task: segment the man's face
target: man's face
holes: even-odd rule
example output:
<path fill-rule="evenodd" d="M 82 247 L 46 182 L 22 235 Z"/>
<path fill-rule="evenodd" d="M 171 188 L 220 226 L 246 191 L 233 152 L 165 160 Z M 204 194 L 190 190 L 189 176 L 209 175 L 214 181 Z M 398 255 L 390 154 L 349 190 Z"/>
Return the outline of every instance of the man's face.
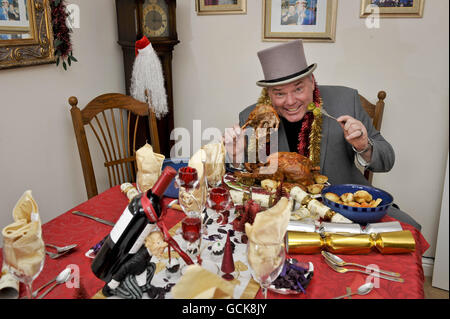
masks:
<path fill-rule="evenodd" d="M 9 2 L 7 1 L 2 1 L 2 7 L 7 8 L 9 7 Z"/>
<path fill-rule="evenodd" d="M 268 89 L 268 92 L 272 102 L 273 106 L 279 115 L 291 122 L 296 122 L 302 119 L 306 113 L 308 104 L 313 103 L 314 82 L 311 75 L 307 77 L 288 84 L 272 87 Z"/>

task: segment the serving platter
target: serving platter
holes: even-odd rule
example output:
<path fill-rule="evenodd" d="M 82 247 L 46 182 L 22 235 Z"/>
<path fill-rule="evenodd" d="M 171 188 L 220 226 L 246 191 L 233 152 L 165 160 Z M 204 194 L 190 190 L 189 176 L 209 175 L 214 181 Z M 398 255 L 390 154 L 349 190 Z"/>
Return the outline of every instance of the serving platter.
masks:
<path fill-rule="evenodd" d="M 232 172 L 228 172 L 223 176 L 223 181 L 226 185 L 232 189 L 243 192 L 248 193 L 250 193 L 250 187 L 252 190 L 252 192 L 259 193 L 267 193 L 267 190 L 259 186 L 253 186 L 251 187 L 242 183 L 239 182 L 234 176 Z M 319 194 L 311 194 L 309 193 L 311 197 L 315 198 L 319 198 L 323 195 Z M 326 182 L 324 187 L 330 186 L 330 183 Z"/>

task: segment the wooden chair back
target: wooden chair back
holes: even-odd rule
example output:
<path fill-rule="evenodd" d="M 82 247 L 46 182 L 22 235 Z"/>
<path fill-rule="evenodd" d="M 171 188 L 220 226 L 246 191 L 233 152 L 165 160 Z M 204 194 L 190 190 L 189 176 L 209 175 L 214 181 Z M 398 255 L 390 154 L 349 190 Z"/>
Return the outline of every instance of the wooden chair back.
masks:
<path fill-rule="evenodd" d="M 99 96 L 90 101 L 81 111 L 78 107 L 78 99 L 74 95 L 68 99 L 71 109 L 71 115 L 78 148 L 83 172 L 88 199 L 98 194 L 97 186 L 86 130 L 88 126 L 98 142 L 104 157 L 104 165 L 107 171 L 110 187 L 127 182 L 134 182 L 136 178 L 136 170 L 135 151 L 143 145 L 136 145 L 136 137 L 139 121 L 149 120 L 151 142 L 154 152 L 160 153 L 156 116 L 146 103 L 141 102 L 129 96 L 118 93 L 107 93 Z"/>
<path fill-rule="evenodd" d="M 386 91 L 379 91 L 377 95 L 378 101 L 374 104 L 370 103 L 364 96 L 359 95 L 361 103 L 363 107 L 367 112 L 372 119 L 374 127 L 380 132 L 381 127 L 384 109 L 385 103 L 384 101 L 386 97 Z M 366 170 L 364 173 L 364 175 L 369 182 L 372 183 L 373 176 L 373 172 Z"/>

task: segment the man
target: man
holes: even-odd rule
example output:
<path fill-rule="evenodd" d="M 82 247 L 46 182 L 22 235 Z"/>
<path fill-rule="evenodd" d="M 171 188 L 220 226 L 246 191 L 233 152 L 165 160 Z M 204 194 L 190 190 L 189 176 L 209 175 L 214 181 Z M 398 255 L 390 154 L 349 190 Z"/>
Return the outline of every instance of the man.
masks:
<path fill-rule="evenodd" d="M 331 184 L 355 184 L 370 185 L 364 176 L 354 163 L 355 156 L 360 164 L 366 169 L 376 172 L 385 172 L 390 171 L 394 164 L 395 156 L 393 148 L 373 126 L 372 121 L 366 111 L 362 108 L 357 90 L 336 86 L 318 86 L 313 75 L 316 64 L 307 65 L 302 41 L 298 40 L 268 48 L 257 53 L 262 67 L 265 79 L 257 82 L 257 86 L 264 87 L 269 100 L 281 119 L 277 133 L 278 146 L 276 151 L 283 152 L 298 152 L 302 155 L 309 157 L 313 147 L 320 148 L 320 159 L 316 159 L 322 174 L 327 176 Z M 240 128 L 246 122 L 251 111 L 255 108 L 256 104 L 246 108 L 239 114 L 240 124 L 225 131 L 225 144 L 228 159 L 243 158 L 244 148 L 244 133 Z M 315 122 L 315 115 L 307 110 L 311 103 L 325 110 L 337 120 L 322 115 L 320 131 L 320 145 L 311 138 L 311 127 L 319 122 Z M 407 214 L 392 206 L 388 211 L 389 215 L 401 221 L 412 225 L 420 230 L 421 226 Z"/>

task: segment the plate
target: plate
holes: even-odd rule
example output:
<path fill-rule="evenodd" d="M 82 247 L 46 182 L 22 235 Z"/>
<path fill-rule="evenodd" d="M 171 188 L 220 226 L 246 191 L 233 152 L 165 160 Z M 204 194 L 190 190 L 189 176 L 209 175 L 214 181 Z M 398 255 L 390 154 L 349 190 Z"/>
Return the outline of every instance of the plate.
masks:
<path fill-rule="evenodd" d="M 233 173 L 229 172 L 224 175 L 223 180 L 226 185 L 231 188 L 235 190 L 244 192 L 246 193 L 250 193 L 250 186 L 244 184 L 239 182 L 234 176 Z M 258 186 L 254 186 L 253 185 L 252 190 L 257 193 L 260 192 L 264 193 L 268 192 L 263 188 Z M 311 194 L 307 193 L 313 198 L 320 198 L 322 194 Z M 327 183 L 324 183 L 325 187 L 327 187 L 331 184 Z"/>
<path fill-rule="evenodd" d="M 271 285 L 267 288 L 271 291 L 279 294 L 288 295 L 302 294 L 303 293 L 302 291 L 298 291 L 285 288 L 276 288 L 275 285 Z M 305 275 L 306 278 L 308 278 L 313 275 L 314 270 L 314 266 L 312 262 L 308 262 L 308 271 Z M 299 263 L 300 266 L 303 266 L 304 263 Z"/>

